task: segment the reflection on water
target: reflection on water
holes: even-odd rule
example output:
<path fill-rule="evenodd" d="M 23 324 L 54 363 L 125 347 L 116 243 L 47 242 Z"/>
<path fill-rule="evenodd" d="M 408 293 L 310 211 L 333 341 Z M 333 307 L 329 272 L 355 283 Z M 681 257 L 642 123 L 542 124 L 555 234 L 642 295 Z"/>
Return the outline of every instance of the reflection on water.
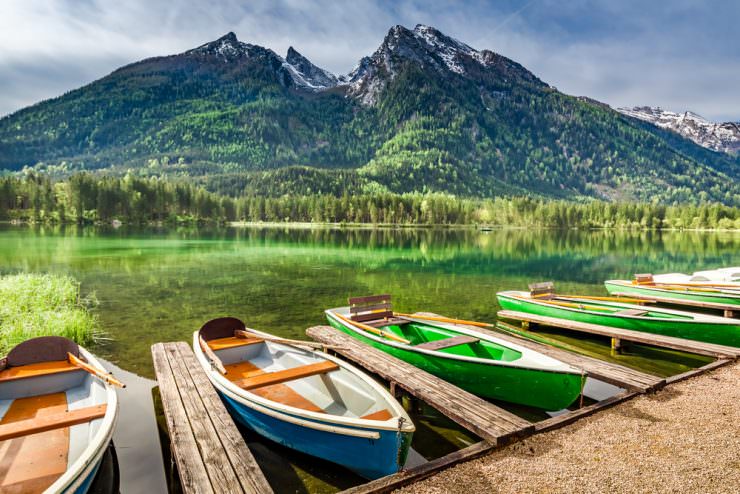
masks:
<path fill-rule="evenodd" d="M 740 233 L 497 230 L 493 231 L 410 229 L 305 229 L 261 228 L 210 230 L 185 229 L 153 230 L 4 227 L 0 225 L 0 273 L 32 271 L 69 273 L 81 281 L 83 293 L 94 292 L 100 302 L 97 312 L 109 339 L 91 350 L 124 370 L 116 372 L 131 386 L 121 394 L 122 411 L 116 441 L 122 467 L 122 492 L 142 492 L 136 485 L 137 479 L 149 479 L 152 493 L 163 487 L 162 461 L 154 421 L 137 435 L 125 433 L 127 419 L 152 409 L 151 387 L 153 374 L 149 347 L 157 341 L 190 340 L 192 332 L 210 318 L 226 315 L 241 317 L 248 325 L 290 338 L 305 338 L 304 329 L 324 322 L 323 309 L 344 304 L 348 296 L 378 293 L 393 293 L 395 307 L 403 312 L 426 310 L 460 318 L 493 321 L 498 308 L 494 294 L 500 290 L 522 289 L 532 281 L 554 280 L 560 293 L 604 294 L 603 279 L 629 277 L 636 272 L 684 272 L 740 264 Z M 677 374 L 704 361 L 678 353 L 633 346 L 623 355 L 611 356 L 607 339 L 550 331 L 537 333 L 582 352 L 660 375 Z M 475 441 L 433 410 L 422 409 L 413 417 L 419 430 L 413 446 L 422 457 L 438 456 Z M 330 491 L 346 485 L 349 475 L 302 459 L 255 440 L 264 447 L 264 464 L 277 465 L 275 454 L 288 460 L 298 484 L 311 492 Z M 506 407 L 531 419 L 543 418 L 544 412 Z"/>

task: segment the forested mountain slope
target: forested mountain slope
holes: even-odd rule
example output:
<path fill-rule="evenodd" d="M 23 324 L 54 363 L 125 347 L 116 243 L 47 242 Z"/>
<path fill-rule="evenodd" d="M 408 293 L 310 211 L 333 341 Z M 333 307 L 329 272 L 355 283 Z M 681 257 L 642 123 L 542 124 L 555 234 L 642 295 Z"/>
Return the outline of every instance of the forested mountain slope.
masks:
<path fill-rule="evenodd" d="M 707 150 L 677 135 L 620 113 L 591 99 L 565 96 L 517 63 L 488 50 L 478 51 L 425 25 L 411 30 L 397 25 L 390 30 L 376 52 L 362 59 L 350 74 L 339 77 L 317 67 L 291 47 L 285 59 L 267 48 L 240 42 L 233 33 L 182 54 L 145 60 L 122 68 L 82 88 L 22 110 L 0 120 L 0 167 L 14 171 L 28 165 L 60 175 L 82 169 L 119 173 L 132 168 L 142 175 L 187 176 L 220 192 L 270 195 L 328 193 L 439 191 L 465 196 L 531 193 L 542 196 L 574 198 L 597 197 L 612 200 L 660 200 L 664 202 L 695 202 L 711 200 L 740 205 L 740 161 L 736 156 Z"/>

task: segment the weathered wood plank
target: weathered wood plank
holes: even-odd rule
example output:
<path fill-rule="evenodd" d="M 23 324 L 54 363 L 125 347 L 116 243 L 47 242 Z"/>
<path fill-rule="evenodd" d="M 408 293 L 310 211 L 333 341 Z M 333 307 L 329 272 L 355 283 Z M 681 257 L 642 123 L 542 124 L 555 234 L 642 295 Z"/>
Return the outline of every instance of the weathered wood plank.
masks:
<path fill-rule="evenodd" d="M 375 494 L 386 493 L 428 477 L 442 470 L 461 462 L 471 460 L 486 454 L 495 449 L 497 445 L 482 441 L 410 469 L 391 475 L 343 491 L 339 494 Z"/>
<path fill-rule="evenodd" d="M 391 302 L 391 294 L 379 294 L 381 295 L 376 295 L 357 297 L 352 297 L 348 299 L 349 307 L 356 305 L 365 305 L 375 303 Z"/>
<path fill-rule="evenodd" d="M 200 453 L 176 384 L 169 360 L 166 355 L 164 344 L 159 343 L 152 346 L 152 356 L 169 433 L 172 451 L 177 463 L 181 486 L 184 493 L 214 493 Z"/>
<path fill-rule="evenodd" d="M 187 344 L 181 342 L 178 346 L 179 357 L 189 371 L 192 380 L 208 410 L 210 418 L 219 434 L 218 436 L 223 446 L 229 454 L 229 458 L 246 493 L 270 493 L 272 490 L 247 445 L 220 398 L 196 360 L 192 351 Z"/>
<path fill-rule="evenodd" d="M 661 388 L 665 385 L 665 379 L 626 367 L 621 365 L 603 361 L 599 359 L 567 351 L 511 334 L 460 324 L 455 325 L 472 330 L 512 343 L 517 344 L 551 357 L 586 371 L 589 376 L 617 386 L 635 391 L 646 392 L 651 392 Z M 429 312 L 419 312 L 418 314 L 423 316 L 444 317 Z"/>
<path fill-rule="evenodd" d="M 694 369 L 688 371 L 683 373 L 668 377 L 666 380 L 668 384 L 670 384 L 688 379 L 690 378 L 726 365 L 733 361 L 729 359 L 719 359 L 701 367 Z"/>
<path fill-rule="evenodd" d="M 152 352 L 173 450 L 184 492 L 219 492 L 270 493 L 271 489 L 205 373 L 196 360 L 190 347 L 185 342 L 154 344 Z"/>
<path fill-rule="evenodd" d="M 529 434 L 534 430 L 534 426 L 527 421 L 416 367 L 361 342 L 333 328 L 326 326 L 316 326 L 307 330 L 307 335 L 319 342 L 336 346 L 336 352 L 403 389 L 431 406 L 480 437 L 496 445 L 505 443 L 513 437 Z"/>
<path fill-rule="evenodd" d="M 736 348 L 703 342 L 631 330 L 579 322 L 563 319 L 520 312 L 504 310 L 497 313 L 500 318 L 520 320 L 599 335 L 623 339 L 629 341 L 667 348 L 702 355 L 717 357 L 735 357 L 740 356 L 740 348 Z"/>
<path fill-rule="evenodd" d="M 228 455 L 218 439 L 218 432 L 209 418 L 207 410 L 190 378 L 189 372 L 180 359 L 178 349 L 176 345 L 165 346 L 165 352 L 168 356 L 175 380 L 192 430 L 212 486 L 215 492 L 238 492 L 234 490 L 239 484 L 236 474 L 230 466 Z"/>
<path fill-rule="evenodd" d="M 464 335 L 458 335 L 458 336 L 447 338 L 415 345 L 415 348 L 421 348 L 429 350 L 438 350 L 468 344 L 480 342 L 480 339 Z"/>

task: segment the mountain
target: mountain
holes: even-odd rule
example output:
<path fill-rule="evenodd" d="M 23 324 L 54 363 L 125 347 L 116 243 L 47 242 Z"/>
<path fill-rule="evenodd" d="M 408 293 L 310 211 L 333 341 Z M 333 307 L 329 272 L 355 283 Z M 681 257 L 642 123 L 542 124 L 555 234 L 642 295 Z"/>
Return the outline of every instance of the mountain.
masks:
<path fill-rule="evenodd" d="M 219 192 L 275 195 L 292 194 L 394 193 L 439 191 L 464 196 L 492 197 L 501 194 L 530 194 L 553 197 L 680 202 L 716 201 L 740 205 L 740 158 L 701 147 L 670 131 L 620 113 L 590 98 L 566 96 L 514 61 L 492 51 L 475 49 L 427 25 L 410 29 L 394 25 L 373 54 L 362 58 L 350 73 L 337 76 L 317 66 L 291 47 L 284 58 L 268 48 L 239 41 L 233 33 L 180 54 L 153 58 L 130 64 L 88 85 L 0 119 L 0 168 L 17 170 L 27 165 L 60 176 L 80 169 L 104 173 L 186 177 Z"/>
<path fill-rule="evenodd" d="M 688 111 L 681 113 L 677 113 L 661 109 L 660 107 L 644 107 L 618 108 L 617 110 L 623 114 L 649 122 L 659 127 L 673 131 L 701 146 L 717 151 L 729 153 L 740 153 L 740 122 L 713 123 L 707 120 L 698 114 Z"/>

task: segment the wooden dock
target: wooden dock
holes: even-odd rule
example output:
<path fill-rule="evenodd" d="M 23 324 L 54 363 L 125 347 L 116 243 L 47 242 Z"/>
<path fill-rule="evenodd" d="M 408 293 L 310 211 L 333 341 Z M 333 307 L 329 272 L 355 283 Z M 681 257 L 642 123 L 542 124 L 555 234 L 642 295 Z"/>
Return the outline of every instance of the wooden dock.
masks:
<path fill-rule="evenodd" d="M 641 393 L 653 392 L 665 386 L 667 380 L 663 378 L 632 369 L 627 367 L 571 352 L 508 333 L 499 332 L 461 324 L 455 324 L 458 326 L 483 333 L 499 339 L 525 347 L 556 359 L 583 370 L 591 377 L 616 386 Z M 426 312 L 418 312 L 419 316 L 444 317 L 437 314 Z"/>
<path fill-rule="evenodd" d="M 653 302 L 658 302 L 666 304 L 687 306 L 718 310 L 723 311 L 724 317 L 733 318 L 736 314 L 740 314 L 740 308 L 736 305 L 680 299 L 669 297 L 653 296 L 624 292 L 613 293 L 614 296 L 643 300 Z"/>
<path fill-rule="evenodd" d="M 613 339 L 613 347 L 617 346 L 622 340 L 627 341 L 666 348 L 691 353 L 718 358 L 737 358 L 740 354 L 740 348 L 733 347 L 643 332 L 569 320 L 514 311 L 502 310 L 497 313 L 499 318 L 516 320 L 539 324 L 609 337 Z M 615 339 L 618 344 L 614 344 Z"/>
<path fill-rule="evenodd" d="M 306 335 L 324 344 L 333 346 L 332 350 L 389 382 L 392 390 L 400 388 L 433 407 L 449 418 L 493 445 L 505 444 L 514 438 L 531 434 L 534 430 L 533 424 L 448 382 L 357 340 L 329 326 L 318 326 L 307 329 Z"/>
<path fill-rule="evenodd" d="M 273 492 L 242 437 L 205 373 L 197 362 L 191 348 L 184 342 L 156 343 L 151 349 L 171 443 L 171 449 L 179 474 L 183 493 L 269 493 Z"/>

